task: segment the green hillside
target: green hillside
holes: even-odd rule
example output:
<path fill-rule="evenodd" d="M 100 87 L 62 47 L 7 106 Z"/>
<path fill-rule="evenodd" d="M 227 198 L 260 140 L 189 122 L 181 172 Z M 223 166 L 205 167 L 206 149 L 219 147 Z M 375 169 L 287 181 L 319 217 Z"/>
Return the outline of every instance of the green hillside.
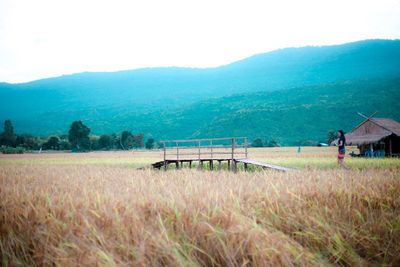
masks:
<path fill-rule="evenodd" d="M 293 145 L 305 140 L 324 141 L 328 130 L 343 129 L 348 132 L 363 119 L 357 115 L 359 111 L 369 115 L 378 110 L 377 116 L 393 118 L 400 121 L 400 78 L 394 79 L 369 79 L 357 81 L 351 81 L 298 88 L 273 92 L 265 92 L 240 95 L 216 99 L 198 104 L 172 115 L 172 117 L 186 119 L 180 125 L 174 126 L 181 128 L 190 121 L 198 121 L 203 122 L 198 131 L 192 133 L 191 137 L 206 136 L 222 136 L 227 133 L 233 136 L 248 136 L 253 139 L 258 137 L 269 140 L 274 140 L 286 145 Z M 202 114 L 203 121 L 197 116 L 192 119 L 188 119 L 192 113 Z"/>
<path fill-rule="evenodd" d="M 17 131 L 43 135 L 66 133 L 72 120 L 80 119 L 90 126 L 95 134 L 118 132 L 125 130 L 143 132 L 156 138 L 181 138 L 241 135 L 276 140 L 283 144 L 294 144 L 302 140 L 324 140 L 327 130 L 341 128 L 348 130 L 360 120 L 356 112 L 370 113 L 378 110 L 380 116 L 400 119 L 399 113 L 400 41 L 378 40 L 369 40 L 342 45 L 318 47 L 288 48 L 254 56 L 222 67 L 205 69 L 175 68 L 154 68 L 106 73 L 84 73 L 18 84 L 0 83 L 0 120 L 11 119 Z"/>
<path fill-rule="evenodd" d="M 377 116 L 389 117 L 400 121 L 400 77 L 390 79 L 368 79 L 353 81 L 349 81 L 270 92 L 250 93 L 206 100 L 186 107 L 168 111 L 156 112 L 148 114 L 144 117 L 134 113 L 119 116 L 115 118 L 125 128 L 137 131 L 141 130 L 160 138 L 187 138 L 225 136 L 247 136 L 252 139 L 259 138 L 278 141 L 281 145 L 294 145 L 306 140 L 325 141 L 327 131 L 341 129 L 349 131 L 363 119 L 356 112 L 368 114 L 378 111 Z"/>

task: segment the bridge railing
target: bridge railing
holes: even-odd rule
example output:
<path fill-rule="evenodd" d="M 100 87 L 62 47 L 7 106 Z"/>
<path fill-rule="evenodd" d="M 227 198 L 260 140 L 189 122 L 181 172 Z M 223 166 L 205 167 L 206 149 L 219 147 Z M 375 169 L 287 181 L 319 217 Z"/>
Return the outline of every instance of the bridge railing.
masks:
<path fill-rule="evenodd" d="M 247 158 L 248 150 L 248 141 L 247 137 L 228 137 L 224 138 L 193 139 L 185 140 L 169 140 L 161 141 L 163 148 L 164 161 L 171 160 L 196 160 L 213 159 L 217 160 L 241 158 Z"/>

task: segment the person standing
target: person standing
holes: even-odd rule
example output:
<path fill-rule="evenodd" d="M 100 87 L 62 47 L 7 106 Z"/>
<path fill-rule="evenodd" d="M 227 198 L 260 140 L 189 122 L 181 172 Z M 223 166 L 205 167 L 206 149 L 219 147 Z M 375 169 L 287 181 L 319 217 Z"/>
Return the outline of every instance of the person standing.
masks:
<path fill-rule="evenodd" d="M 337 134 L 338 140 L 337 144 L 338 148 L 338 164 L 343 168 L 348 169 L 345 165 L 344 161 L 345 155 L 346 149 L 345 151 L 345 146 L 346 142 L 345 135 L 343 131 L 344 130 L 338 130 Z"/>

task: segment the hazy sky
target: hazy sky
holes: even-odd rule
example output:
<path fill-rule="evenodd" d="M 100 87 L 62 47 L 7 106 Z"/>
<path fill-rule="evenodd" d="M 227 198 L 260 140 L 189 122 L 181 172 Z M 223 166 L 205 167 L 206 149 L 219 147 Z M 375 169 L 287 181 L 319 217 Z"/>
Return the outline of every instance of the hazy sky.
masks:
<path fill-rule="evenodd" d="M 269 1 L 201 0 L 197 1 L 185 0 L 109 0 L 0 0 L 0 81 L 21 82 L 35 79 L 85 71 L 109 71 L 158 66 L 206 67 L 226 64 L 251 55 L 285 47 L 334 44 L 373 38 L 400 39 L 400 0 L 290 0 Z"/>

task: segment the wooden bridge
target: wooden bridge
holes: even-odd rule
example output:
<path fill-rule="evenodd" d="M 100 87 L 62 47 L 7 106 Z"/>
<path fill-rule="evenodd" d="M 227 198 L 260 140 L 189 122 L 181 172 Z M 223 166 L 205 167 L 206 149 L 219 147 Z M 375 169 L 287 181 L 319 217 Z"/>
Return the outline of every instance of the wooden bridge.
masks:
<path fill-rule="evenodd" d="M 247 137 L 230 137 L 228 138 L 196 139 L 186 140 L 177 140 L 161 141 L 163 148 L 163 160 L 152 164 L 152 168 L 167 170 L 169 165 L 175 165 L 176 169 L 182 168 L 186 165 L 190 168 L 192 168 L 192 162 L 198 162 L 197 168 L 202 169 L 204 168 L 204 163 L 208 163 L 210 170 L 218 169 L 218 170 L 222 169 L 222 163 L 227 161 L 228 169 L 235 172 L 237 171 L 239 163 L 243 164 L 245 170 L 247 170 L 249 165 L 257 166 L 263 168 L 268 168 L 281 171 L 289 171 L 293 169 L 266 163 L 259 162 L 248 158 L 248 141 Z"/>

